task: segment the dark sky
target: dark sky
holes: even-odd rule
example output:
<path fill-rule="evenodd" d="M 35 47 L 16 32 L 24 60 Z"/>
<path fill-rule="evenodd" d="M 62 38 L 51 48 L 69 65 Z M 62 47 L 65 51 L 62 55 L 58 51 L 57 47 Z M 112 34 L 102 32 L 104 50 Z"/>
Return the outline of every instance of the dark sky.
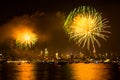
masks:
<path fill-rule="evenodd" d="M 39 20 L 42 22 L 40 23 L 36 26 L 41 25 L 43 25 L 42 26 L 38 28 L 41 32 L 45 32 L 45 34 L 49 34 L 54 35 L 52 39 L 50 41 L 52 42 L 43 42 L 42 47 L 50 47 L 52 46 L 52 49 L 63 50 L 63 48 L 69 49 L 69 47 L 72 48 L 78 48 L 77 45 L 73 45 L 72 47 L 72 43 L 70 40 L 70 44 L 67 40 L 68 39 L 64 32 L 61 28 L 57 30 L 55 30 L 54 26 L 62 27 L 63 25 L 63 19 L 65 18 L 70 11 L 79 6 L 84 6 L 82 5 L 94 7 L 97 10 L 102 13 L 103 18 L 107 18 L 109 21 L 108 25 L 112 26 L 111 27 L 110 30 L 112 34 L 109 35 L 110 38 L 106 42 L 104 41 L 100 44 L 102 44 L 102 47 L 99 49 L 104 52 L 106 51 L 111 52 L 115 52 L 120 53 L 120 16 L 120 4 L 119 0 L 5 0 L 0 2 L 0 24 L 1 26 L 10 22 L 15 18 L 13 17 L 22 17 L 25 15 L 32 16 L 36 15 L 37 12 L 44 15 L 45 13 L 45 16 L 39 18 L 43 18 Z M 58 17 L 62 17 L 64 18 L 60 18 L 53 16 L 56 15 L 61 15 Z M 2 32 L 0 35 L 3 35 Z M 31 18 L 31 19 L 35 20 L 32 18 Z M 58 19 L 59 19 L 61 20 L 57 20 Z M 45 23 L 46 22 L 48 23 Z"/>

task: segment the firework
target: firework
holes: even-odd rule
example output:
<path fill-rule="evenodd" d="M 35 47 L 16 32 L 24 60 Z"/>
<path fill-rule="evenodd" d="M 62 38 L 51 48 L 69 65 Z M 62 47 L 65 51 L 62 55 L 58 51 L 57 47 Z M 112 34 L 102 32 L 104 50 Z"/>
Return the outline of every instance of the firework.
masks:
<path fill-rule="evenodd" d="M 28 47 L 32 47 L 32 45 L 34 45 L 38 39 L 36 34 L 29 30 L 21 30 L 23 31 L 18 31 L 17 35 L 16 36 L 16 44 L 21 47 L 26 47 L 24 48 Z"/>
<path fill-rule="evenodd" d="M 64 24 L 64 28 L 70 37 L 70 39 L 72 39 L 80 46 L 81 44 L 83 49 L 86 45 L 88 50 L 89 50 L 91 45 L 92 45 L 93 49 L 95 49 L 95 44 L 96 44 L 100 47 L 101 45 L 98 39 L 99 38 L 103 38 L 101 39 L 107 40 L 108 36 L 107 37 L 107 33 L 111 33 L 110 32 L 106 30 L 109 26 L 108 27 L 106 23 L 109 22 L 105 19 L 102 19 L 101 14 L 102 13 L 97 12 L 94 8 L 84 6 L 77 8 L 76 7 L 73 11 L 72 10 L 69 14 Z"/>

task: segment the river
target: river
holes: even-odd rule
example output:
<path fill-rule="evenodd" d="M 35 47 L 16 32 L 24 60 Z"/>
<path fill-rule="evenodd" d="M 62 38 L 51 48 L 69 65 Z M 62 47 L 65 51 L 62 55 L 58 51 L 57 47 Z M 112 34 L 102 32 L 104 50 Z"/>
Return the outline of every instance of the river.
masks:
<path fill-rule="evenodd" d="M 97 64 L 93 63 L 86 63 L 88 64 L 82 63 L 76 63 L 60 65 L 54 64 L 48 64 L 32 63 L 23 63 L 19 65 L 15 63 L 1 63 L 0 66 L 0 80 L 120 80 L 120 72 L 119 67 L 115 64 L 107 64 L 109 63 L 105 64 L 101 63 Z"/>

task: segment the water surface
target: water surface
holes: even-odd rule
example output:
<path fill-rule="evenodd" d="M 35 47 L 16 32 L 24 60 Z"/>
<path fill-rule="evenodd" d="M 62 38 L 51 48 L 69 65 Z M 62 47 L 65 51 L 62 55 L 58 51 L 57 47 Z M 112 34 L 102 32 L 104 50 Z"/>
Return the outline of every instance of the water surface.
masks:
<path fill-rule="evenodd" d="M 97 64 L 91 63 L 87 64 L 83 63 L 77 63 L 61 65 L 53 64 L 46 64 L 34 63 L 34 64 L 32 63 L 28 64 L 29 63 L 23 63 L 20 65 L 13 63 L 3 63 L 5 64 L 0 64 L 0 80 L 120 80 L 119 75 L 120 77 L 120 74 L 118 66 L 115 64 L 101 64 L 103 63 Z"/>

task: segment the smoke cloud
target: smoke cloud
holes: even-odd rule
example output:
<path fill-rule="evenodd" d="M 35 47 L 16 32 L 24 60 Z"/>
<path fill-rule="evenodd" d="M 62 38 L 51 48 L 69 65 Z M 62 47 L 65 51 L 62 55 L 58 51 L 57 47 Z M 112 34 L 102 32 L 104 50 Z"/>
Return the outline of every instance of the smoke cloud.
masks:
<path fill-rule="evenodd" d="M 15 42 L 16 38 L 16 34 L 25 29 L 28 29 L 35 33 L 38 37 L 38 40 L 35 46 L 36 47 L 40 49 L 43 49 L 47 47 L 52 52 L 52 50 L 57 50 L 61 48 L 61 47 L 64 48 L 67 42 L 66 40 L 67 40 L 64 35 L 63 29 L 63 25 L 65 20 L 65 14 L 62 12 L 58 11 L 58 12 L 47 13 L 43 12 L 37 12 L 31 15 L 26 15 L 28 14 L 21 16 L 17 16 L 12 19 L 7 23 L 0 26 L 0 44 L 3 44 L 5 47 L 4 43 L 8 45 L 6 46 L 15 53 L 23 53 L 23 51 L 17 48 L 16 49 Z M 26 53 L 28 52 L 32 54 L 33 53 L 35 53 L 30 51 L 26 51 Z M 31 50 L 33 50 L 32 48 Z"/>

